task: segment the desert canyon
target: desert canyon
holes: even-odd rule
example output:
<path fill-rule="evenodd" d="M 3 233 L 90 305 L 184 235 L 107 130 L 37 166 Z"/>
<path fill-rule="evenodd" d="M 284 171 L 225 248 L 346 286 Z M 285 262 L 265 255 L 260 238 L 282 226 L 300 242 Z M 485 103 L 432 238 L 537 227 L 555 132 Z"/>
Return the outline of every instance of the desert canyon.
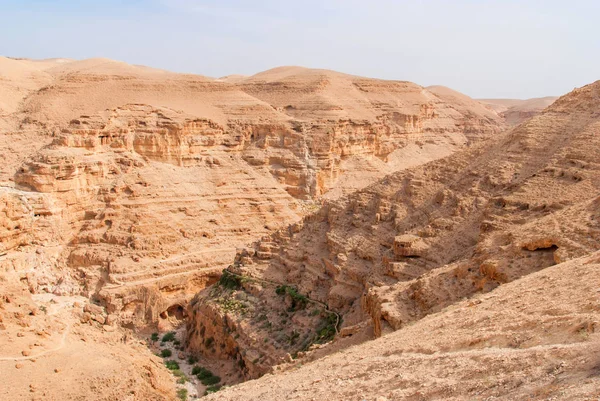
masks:
<path fill-rule="evenodd" d="M 297 67 L 279 67 L 250 76 L 208 77 L 177 73 L 105 59 L 24 59 L 0 57 L 0 336 L 0 400 L 274 400 L 592 400 L 600 394 L 600 80 L 558 97 L 531 99 L 474 99 L 446 87 L 360 77 L 332 71 Z"/>

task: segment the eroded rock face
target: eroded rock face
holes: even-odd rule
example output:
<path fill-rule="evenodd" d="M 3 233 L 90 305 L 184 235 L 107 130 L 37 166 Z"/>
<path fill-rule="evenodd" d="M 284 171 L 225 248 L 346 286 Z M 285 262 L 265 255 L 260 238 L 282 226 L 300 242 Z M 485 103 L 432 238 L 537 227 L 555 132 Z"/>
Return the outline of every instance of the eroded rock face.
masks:
<path fill-rule="evenodd" d="M 271 71 L 234 85 L 201 77 L 184 76 L 119 64 L 106 60 L 86 60 L 44 70 L 52 84 L 32 92 L 11 115 L 22 122 L 13 128 L 13 135 L 23 135 L 36 129 L 48 134 L 40 139 L 53 141 L 20 167 L 13 178 L 18 190 L 46 194 L 61 222 L 57 229 L 62 239 L 51 264 L 62 272 L 61 286 L 101 301 L 124 324 L 136 326 L 159 322 L 164 329 L 174 322 L 167 309 L 184 305 L 195 292 L 214 282 L 235 255 L 236 248 L 249 243 L 275 229 L 294 222 L 315 207 L 311 201 L 324 194 L 334 198 L 372 182 L 384 173 L 447 155 L 469 141 L 474 142 L 500 131 L 501 123 L 495 114 L 467 103 L 452 103 L 412 83 L 370 80 L 327 71 L 301 70 L 283 74 Z M 323 95 L 339 96 L 335 106 Z M 337 296 L 342 304 L 346 298 L 342 290 Z"/>
<path fill-rule="evenodd" d="M 275 180 L 268 172 L 249 168 L 239 153 L 232 154 L 232 148 L 216 125 L 198 120 L 176 122 L 177 113 L 157 110 L 146 106 L 133 106 L 112 111 L 108 123 L 99 117 L 77 120 L 31 162 L 22 167 L 14 178 L 18 188 L 52 195 L 67 226 L 63 235 L 70 238 L 64 263 L 79 274 L 80 291 L 105 302 L 109 312 L 117 315 L 123 323 L 136 325 L 158 322 L 162 313 L 175 304 L 185 305 L 192 295 L 215 280 L 219 272 L 235 254 L 235 247 L 284 223 L 297 219 L 299 204 Z"/>
<path fill-rule="evenodd" d="M 241 275 L 242 269 L 231 268 L 224 272 L 218 283 L 209 289 L 198 294 L 189 305 L 186 337 L 187 349 L 191 352 L 218 359 L 227 359 L 236 361 L 240 372 L 245 379 L 257 378 L 272 370 L 273 366 L 288 362 L 320 344 L 330 341 L 336 335 L 340 323 L 338 314 L 328 310 L 326 305 L 311 299 L 298 292 L 296 288 L 279 284 L 275 281 L 253 278 Z"/>
<path fill-rule="evenodd" d="M 600 126 L 597 110 L 600 103 L 599 83 L 594 83 L 561 98 L 542 114 L 495 139 L 444 159 L 388 176 L 379 182 L 345 198 L 325 203 L 321 209 L 301 221 L 258 242 L 250 249 L 238 253 L 235 270 L 244 276 L 274 281 L 296 288 L 298 293 L 321 302 L 344 317 L 342 328 L 370 321 L 376 336 L 401 328 L 462 299 L 497 287 L 553 265 L 580 257 L 599 249 L 597 238 L 600 234 L 598 193 L 600 177 L 594 163 L 600 155 L 597 131 Z M 259 305 L 276 296 L 264 291 L 255 303 Z M 253 324 L 252 317 L 242 318 L 237 327 Z M 302 330 L 312 325 L 300 322 L 295 327 Z M 232 314 L 222 311 L 222 319 L 229 319 Z M 205 306 L 215 300 L 208 293 Z M 245 344 L 237 343 L 241 353 Z M 253 347 L 262 344 L 259 337 Z M 272 339 L 267 332 L 263 338 Z"/>

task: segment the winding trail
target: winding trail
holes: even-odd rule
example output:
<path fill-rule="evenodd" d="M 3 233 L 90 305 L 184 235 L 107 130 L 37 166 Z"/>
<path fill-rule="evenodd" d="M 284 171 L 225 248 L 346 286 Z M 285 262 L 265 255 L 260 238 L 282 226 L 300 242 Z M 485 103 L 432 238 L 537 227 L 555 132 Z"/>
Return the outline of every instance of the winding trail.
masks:
<path fill-rule="evenodd" d="M 65 346 L 67 337 L 70 332 L 71 327 L 71 323 L 69 322 L 62 335 L 60 344 L 56 347 L 42 352 L 35 355 L 16 357 L 0 357 L 0 361 L 19 361 L 35 359 L 60 350 Z"/>
<path fill-rule="evenodd" d="M 57 351 L 65 347 L 67 336 L 71 333 L 72 322 L 68 322 L 62 334 L 61 340 L 59 345 L 51 349 L 46 350 L 34 355 L 15 357 L 0 357 L 0 361 L 20 361 L 36 359 Z M 68 304 L 63 304 L 59 309 L 47 314 L 47 316 L 53 316 L 57 314 L 65 308 Z"/>

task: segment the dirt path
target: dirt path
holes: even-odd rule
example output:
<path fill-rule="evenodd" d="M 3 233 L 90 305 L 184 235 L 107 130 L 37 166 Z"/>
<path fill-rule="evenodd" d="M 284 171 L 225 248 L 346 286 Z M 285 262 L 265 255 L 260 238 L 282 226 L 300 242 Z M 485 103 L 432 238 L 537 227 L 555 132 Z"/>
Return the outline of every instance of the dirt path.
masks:
<path fill-rule="evenodd" d="M 67 336 L 71 333 L 72 322 L 68 322 L 62 334 L 60 344 L 54 348 L 46 350 L 34 355 L 15 357 L 8 357 L 6 356 L 0 357 L 0 361 L 20 361 L 36 359 L 57 351 L 65 347 Z M 65 309 L 68 306 L 72 306 L 67 302 L 65 302 L 56 309 L 46 315 L 49 316 L 54 316 Z"/>
<path fill-rule="evenodd" d="M 62 335 L 60 344 L 56 347 L 42 352 L 38 354 L 29 356 L 13 357 L 0 357 L 0 361 L 19 361 L 35 359 L 39 358 L 46 355 L 57 351 L 61 349 L 65 346 L 67 337 L 70 332 L 71 327 L 71 323 L 69 322 Z"/>

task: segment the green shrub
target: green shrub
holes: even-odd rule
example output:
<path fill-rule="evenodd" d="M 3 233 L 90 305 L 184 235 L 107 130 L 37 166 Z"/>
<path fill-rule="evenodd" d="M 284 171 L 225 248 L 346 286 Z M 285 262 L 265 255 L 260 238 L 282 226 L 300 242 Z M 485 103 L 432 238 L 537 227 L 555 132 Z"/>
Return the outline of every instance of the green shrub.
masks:
<path fill-rule="evenodd" d="M 177 346 L 181 345 L 181 342 L 178 340 L 174 340 L 173 343 L 176 347 Z"/>
<path fill-rule="evenodd" d="M 202 384 L 207 386 L 212 385 L 214 385 L 220 382 L 221 380 L 222 379 L 218 376 L 211 376 L 201 380 Z"/>
<path fill-rule="evenodd" d="M 321 325 L 317 329 L 317 336 L 315 340 L 316 343 L 325 343 L 331 341 L 335 336 L 336 332 L 337 316 L 331 313 L 322 321 Z"/>
<path fill-rule="evenodd" d="M 292 301 L 292 305 L 289 310 L 297 310 L 305 308 L 309 298 L 297 292 L 299 291 L 294 287 L 286 285 L 281 285 L 276 288 L 276 295 L 289 295 Z"/>
<path fill-rule="evenodd" d="M 200 373 L 204 368 L 198 366 L 194 366 L 191 371 L 192 375 L 196 375 Z"/>
<path fill-rule="evenodd" d="M 156 333 L 152 333 L 151 338 L 152 341 L 155 342 L 159 340 L 159 334 L 155 332 Z"/>
<path fill-rule="evenodd" d="M 162 338 L 162 342 L 170 342 L 175 340 L 175 332 L 168 332 L 170 333 L 166 333 Z"/>
<path fill-rule="evenodd" d="M 164 358 L 166 358 L 172 356 L 172 351 L 169 349 L 163 349 L 161 352 L 161 356 Z"/>
<path fill-rule="evenodd" d="M 165 360 L 165 364 L 167 368 L 167 369 L 172 370 L 177 370 L 180 368 L 178 363 L 175 361 L 171 360 L 167 360 L 166 362 Z"/>
<path fill-rule="evenodd" d="M 182 401 L 186 401 L 187 399 L 188 393 L 187 389 L 183 388 L 178 390 L 177 389 L 177 394 L 178 398 Z"/>
<path fill-rule="evenodd" d="M 188 356 L 187 360 L 188 364 L 192 365 L 196 363 L 197 361 L 198 363 L 198 358 L 192 355 Z"/>
<path fill-rule="evenodd" d="M 226 269 L 224 269 L 222 275 L 218 281 L 218 285 L 229 289 L 237 289 L 241 288 L 242 280 L 241 278 L 231 273 Z"/>
<path fill-rule="evenodd" d="M 201 380 L 201 381 L 210 377 L 213 377 L 213 373 L 209 370 L 205 368 L 201 367 L 200 370 L 196 375 L 199 380 Z"/>

